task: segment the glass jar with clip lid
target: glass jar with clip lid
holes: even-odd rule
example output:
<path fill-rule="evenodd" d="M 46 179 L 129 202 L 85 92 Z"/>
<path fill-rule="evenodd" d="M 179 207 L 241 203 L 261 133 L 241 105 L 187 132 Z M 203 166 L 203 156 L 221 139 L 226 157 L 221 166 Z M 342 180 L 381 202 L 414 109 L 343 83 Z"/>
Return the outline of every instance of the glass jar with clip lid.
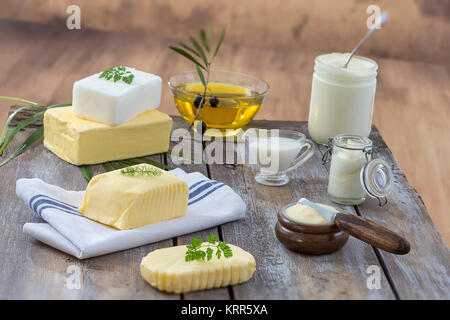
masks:
<path fill-rule="evenodd" d="M 392 188 L 393 176 L 389 164 L 385 161 L 379 158 L 372 160 L 372 154 L 376 152 L 377 148 L 373 145 L 371 140 L 363 136 L 348 134 L 341 134 L 329 139 L 328 149 L 323 158 L 323 164 L 329 163 L 331 155 L 331 163 L 329 172 L 328 195 L 329 199 L 334 202 L 345 205 L 358 205 L 365 201 L 366 194 L 378 200 L 380 206 L 384 206 L 387 202 L 387 196 Z"/>

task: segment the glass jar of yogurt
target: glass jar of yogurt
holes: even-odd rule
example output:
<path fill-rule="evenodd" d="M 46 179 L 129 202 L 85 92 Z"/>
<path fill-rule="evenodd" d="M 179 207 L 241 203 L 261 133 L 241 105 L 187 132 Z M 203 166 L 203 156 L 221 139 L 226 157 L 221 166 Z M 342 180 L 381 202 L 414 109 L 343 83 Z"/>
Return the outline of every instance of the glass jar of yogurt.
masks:
<path fill-rule="evenodd" d="M 349 54 L 337 53 L 316 56 L 313 76 L 308 127 L 310 135 L 315 142 L 326 145 L 329 138 L 341 133 L 355 134 L 368 137 L 371 130 L 373 108 L 376 86 L 376 79 L 378 66 L 376 62 L 370 59 L 358 56 L 353 56 L 346 69 L 343 66 Z"/>
<path fill-rule="evenodd" d="M 377 159 L 371 160 L 372 154 L 376 149 L 369 138 L 362 136 L 346 134 L 341 134 L 334 137 L 329 140 L 329 151 L 324 158 L 325 163 L 327 160 L 327 156 L 331 154 L 331 163 L 329 172 L 328 195 L 329 199 L 334 202 L 345 205 L 358 205 L 365 201 L 367 194 L 372 197 L 378 199 L 380 206 L 386 204 L 388 195 L 392 186 L 392 172 L 389 165 L 383 159 Z"/>

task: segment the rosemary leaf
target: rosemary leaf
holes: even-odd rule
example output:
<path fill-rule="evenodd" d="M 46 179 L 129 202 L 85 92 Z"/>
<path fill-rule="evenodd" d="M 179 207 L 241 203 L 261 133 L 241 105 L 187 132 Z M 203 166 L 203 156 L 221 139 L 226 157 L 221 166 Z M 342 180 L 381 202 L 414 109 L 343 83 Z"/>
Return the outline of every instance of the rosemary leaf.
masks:
<path fill-rule="evenodd" d="M 0 145 L 4 140 L 8 130 L 10 124 L 14 117 L 20 112 L 27 109 L 33 108 L 35 106 L 29 105 L 22 107 L 17 109 L 10 115 L 5 123 L 2 133 L 0 137 Z"/>
<path fill-rule="evenodd" d="M 201 29 L 199 33 L 200 38 L 204 46 L 208 53 L 210 52 L 208 41 L 206 35 L 206 33 L 204 29 Z"/>
<path fill-rule="evenodd" d="M 129 160 L 132 165 L 141 164 L 146 163 L 138 159 L 129 159 Z"/>
<path fill-rule="evenodd" d="M 122 163 L 126 164 L 126 166 L 132 166 L 138 164 L 142 163 L 141 162 L 131 159 L 127 159 L 125 160 L 121 160 Z"/>
<path fill-rule="evenodd" d="M 174 51 L 184 56 L 190 60 L 203 69 L 205 70 L 207 69 L 194 58 L 194 57 L 184 50 L 183 49 L 171 46 L 169 48 Z"/>
<path fill-rule="evenodd" d="M 163 164 L 160 163 L 149 159 L 144 157 L 140 157 L 142 158 L 137 158 L 137 160 L 140 160 L 144 162 L 165 170 L 172 170 L 175 169 L 167 165 Z"/>
<path fill-rule="evenodd" d="M 72 106 L 72 104 L 70 103 L 66 103 L 64 104 L 59 104 L 48 106 L 47 109 L 57 108 L 61 107 Z"/>
<path fill-rule="evenodd" d="M 28 147 L 41 138 L 42 138 L 44 132 L 44 128 L 42 125 L 41 127 L 34 131 L 23 143 L 18 149 L 7 158 L 0 163 L 0 167 L 4 165 L 25 151 Z"/>
<path fill-rule="evenodd" d="M 200 54 L 194 49 L 190 47 L 182 42 L 179 42 L 179 45 L 185 49 L 191 52 L 197 56 L 200 57 Z"/>
<path fill-rule="evenodd" d="M 113 171 L 114 169 L 109 162 L 106 162 L 101 164 L 104 169 L 106 172 Z"/>
<path fill-rule="evenodd" d="M 92 169 L 93 168 L 89 165 L 80 165 L 79 168 L 82 174 L 88 183 L 89 183 L 93 176 Z"/>
<path fill-rule="evenodd" d="M 118 161 L 111 161 L 110 163 L 115 170 L 121 169 L 127 165 L 123 165 Z"/>
<path fill-rule="evenodd" d="M 196 66 L 196 70 L 199 77 L 205 89 L 207 87 L 205 79 L 203 74 L 200 68 L 196 65 L 195 68 Z"/>
<path fill-rule="evenodd" d="M 124 159 L 126 160 L 121 160 L 119 161 L 121 165 L 123 168 L 131 166 L 138 164 L 139 164 L 139 162 L 135 162 L 131 160 L 133 159 Z"/>
<path fill-rule="evenodd" d="M 208 67 L 208 60 L 206 55 L 203 49 L 200 45 L 196 39 L 191 36 L 189 38 L 194 46 L 196 48 L 200 55 L 206 67 L 207 65 Z"/>
<path fill-rule="evenodd" d="M 211 25 L 208 29 L 208 43 L 211 44 L 213 43 L 214 35 L 214 29 Z"/>
<path fill-rule="evenodd" d="M 31 105 L 37 107 L 45 107 L 45 106 L 23 99 L 14 97 L 0 96 L 0 100 L 7 101 L 11 101 L 23 103 L 29 105 Z"/>
<path fill-rule="evenodd" d="M 217 43 L 216 48 L 213 55 L 213 59 L 216 56 L 223 41 L 226 31 L 226 28 L 225 25 L 222 29 L 221 34 L 220 33 L 219 39 Z"/>
<path fill-rule="evenodd" d="M 41 111 L 41 112 L 35 114 L 27 119 L 24 120 L 19 123 L 10 133 L 6 138 L 3 144 L 0 148 L 0 154 L 1 156 L 3 152 L 8 145 L 16 134 L 22 129 L 30 124 L 35 122 L 38 120 L 43 118 L 45 111 Z M 44 126 L 40 127 L 43 128 L 43 127 Z"/>

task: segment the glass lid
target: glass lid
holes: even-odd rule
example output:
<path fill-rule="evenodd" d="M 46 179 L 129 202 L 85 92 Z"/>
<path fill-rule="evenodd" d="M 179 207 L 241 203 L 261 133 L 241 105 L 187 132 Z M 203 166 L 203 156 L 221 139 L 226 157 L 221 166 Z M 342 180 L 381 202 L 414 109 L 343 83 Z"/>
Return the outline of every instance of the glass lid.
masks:
<path fill-rule="evenodd" d="M 334 145 L 338 147 L 350 150 L 363 150 L 368 147 L 372 146 L 372 142 L 369 138 L 357 135 L 349 134 L 340 134 L 330 139 L 330 145 Z"/>
<path fill-rule="evenodd" d="M 368 195 L 378 200 L 380 206 L 384 206 L 387 202 L 387 196 L 390 192 L 393 182 L 393 176 L 392 171 L 388 163 L 382 159 L 378 158 L 366 163 L 362 169 L 360 175 L 361 183 Z"/>

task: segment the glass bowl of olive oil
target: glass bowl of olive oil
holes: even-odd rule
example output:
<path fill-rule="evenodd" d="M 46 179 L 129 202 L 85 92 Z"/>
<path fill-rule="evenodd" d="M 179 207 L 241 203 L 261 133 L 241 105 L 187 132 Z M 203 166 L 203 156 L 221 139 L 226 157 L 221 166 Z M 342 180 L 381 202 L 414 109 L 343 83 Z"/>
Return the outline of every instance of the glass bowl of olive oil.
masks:
<path fill-rule="evenodd" d="M 205 99 L 198 113 L 204 91 L 204 87 L 202 83 L 199 79 L 196 71 L 190 71 L 178 73 L 169 78 L 169 86 L 173 94 L 176 106 L 182 117 L 190 124 L 194 121 L 201 121 L 207 126 L 204 135 L 217 136 L 229 136 L 236 135 L 246 125 L 251 121 L 261 108 L 264 99 L 268 93 L 269 87 L 266 82 L 255 77 L 241 73 L 228 71 L 212 70 L 211 69 Z M 198 112 L 197 119 L 194 118 Z"/>

